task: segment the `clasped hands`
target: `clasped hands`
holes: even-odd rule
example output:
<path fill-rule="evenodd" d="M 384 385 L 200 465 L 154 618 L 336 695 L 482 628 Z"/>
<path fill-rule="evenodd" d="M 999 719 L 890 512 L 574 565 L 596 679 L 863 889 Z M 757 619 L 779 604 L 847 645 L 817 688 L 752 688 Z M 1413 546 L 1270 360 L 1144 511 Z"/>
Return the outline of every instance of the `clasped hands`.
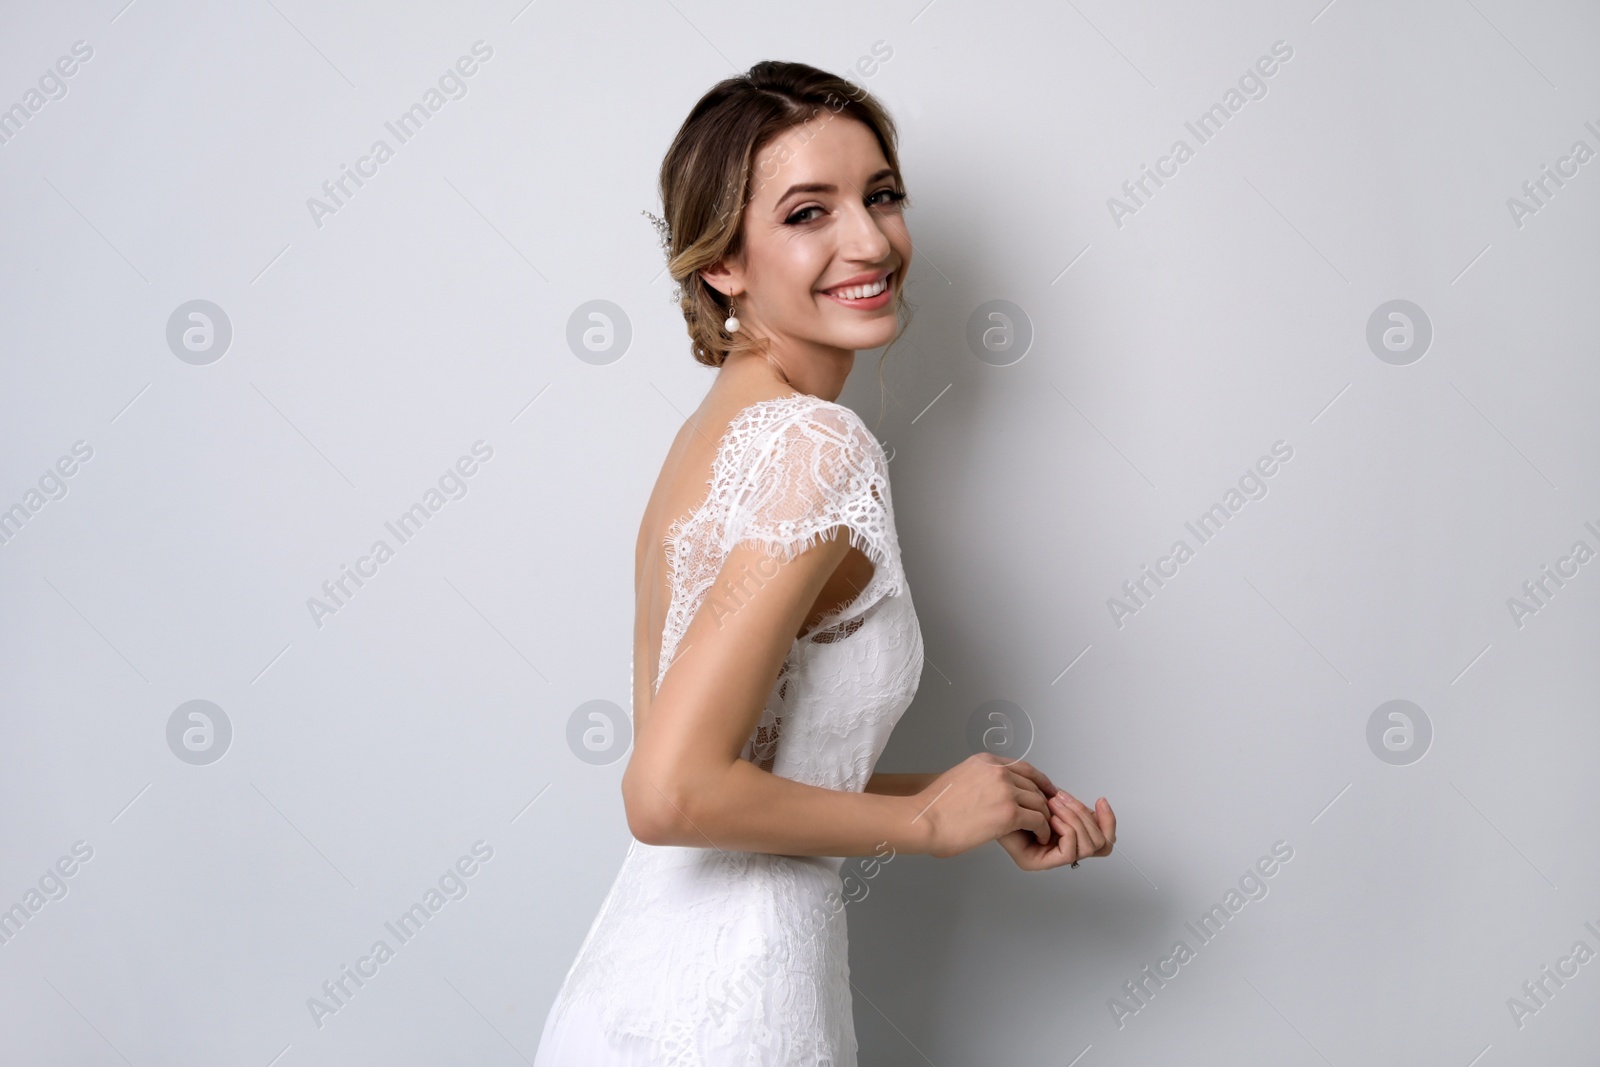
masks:
<path fill-rule="evenodd" d="M 990 840 L 997 840 L 1023 871 L 1039 871 L 1076 863 L 1084 858 L 1110 856 L 1116 837 L 1116 817 L 1105 797 L 1098 798 L 1093 810 L 1053 783 L 1044 772 L 1022 760 L 1009 761 L 988 752 L 978 753 L 938 776 L 916 798 L 932 823 L 933 856 L 957 855 Z"/>

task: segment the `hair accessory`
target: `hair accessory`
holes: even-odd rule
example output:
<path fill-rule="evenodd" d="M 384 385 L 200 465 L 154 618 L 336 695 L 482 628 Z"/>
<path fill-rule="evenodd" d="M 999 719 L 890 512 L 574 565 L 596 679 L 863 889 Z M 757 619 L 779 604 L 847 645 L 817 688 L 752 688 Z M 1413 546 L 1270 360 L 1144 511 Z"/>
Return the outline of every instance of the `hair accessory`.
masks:
<path fill-rule="evenodd" d="M 672 238 L 670 226 L 667 220 L 647 210 L 641 209 L 641 213 L 650 220 L 657 230 L 662 248 L 670 260 Z M 682 284 L 675 282 L 672 289 L 668 295 L 668 301 L 681 307 L 683 298 Z"/>
<path fill-rule="evenodd" d="M 736 310 L 731 295 L 729 299 L 730 305 L 730 310 L 729 317 L 725 320 L 724 327 L 727 332 L 731 334 L 737 332 L 740 327 L 740 323 L 736 315 Z"/>
<path fill-rule="evenodd" d="M 650 219 L 657 230 L 663 250 L 670 253 L 672 237 L 669 223 L 665 219 L 641 208 L 641 213 Z"/>

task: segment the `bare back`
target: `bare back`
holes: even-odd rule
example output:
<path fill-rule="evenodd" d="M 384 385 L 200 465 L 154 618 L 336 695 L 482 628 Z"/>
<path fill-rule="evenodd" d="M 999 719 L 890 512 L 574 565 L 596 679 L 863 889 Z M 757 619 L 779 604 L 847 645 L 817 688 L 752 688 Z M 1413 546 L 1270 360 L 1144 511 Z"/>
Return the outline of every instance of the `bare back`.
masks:
<path fill-rule="evenodd" d="M 748 405 L 794 393 L 772 392 L 771 383 L 753 380 L 713 389 L 680 429 L 669 450 L 642 517 L 636 545 L 636 595 L 633 668 L 633 728 L 636 737 L 647 719 L 659 670 L 659 656 L 671 592 L 669 566 L 664 545 L 670 526 L 694 512 L 706 500 L 708 483 L 720 444 L 733 419 Z M 796 637 L 801 637 L 830 613 L 851 602 L 873 577 L 874 565 L 861 550 L 852 546 L 822 588 Z"/>

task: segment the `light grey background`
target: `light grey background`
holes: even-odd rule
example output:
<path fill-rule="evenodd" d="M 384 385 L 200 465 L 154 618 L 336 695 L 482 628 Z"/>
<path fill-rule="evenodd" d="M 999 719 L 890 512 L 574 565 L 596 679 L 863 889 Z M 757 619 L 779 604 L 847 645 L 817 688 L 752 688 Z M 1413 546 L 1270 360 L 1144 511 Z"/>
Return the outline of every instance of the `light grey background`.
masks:
<path fill-rule="evenodd" d="M 969 716 L 993 699 L 1018 704 L 1037 734 L 1028 757 L 1084 799 L 1108 795 L 1121 818 L 1116 854 L 1071 870 L 1024 876 L 996 846 L 949 860 L 896 857 L 848 912 L 863 1064 L 1581 1064 L 1600 1048 L 1600 962 L 1590 961 L 1519 1025 L 1507 1001 L 1582 942 L 1599 952 L 1600 858 L 1596 853 L 1600 562 L 1587 562 L 1520 625 L 1507 602 L 1582 541 L 1600 550 L 1596 353 L 1600 161 L 1589 161 L 1520 225 L 1508 202 L 1581 141 L 1600 151 L 1600 15 L 1591 4 L 1456 0 L 1380 3 L 734 5 L 696 3 L 109 3 L 5 6 L 0 107 L 18 105 L 80 40 L 93 54 L 0 145 L 1 506 L 27 514 L 0 550 L 0 907 L 23 907 L 0 951 L 0 1059 L 13 1064 L 521 1064 L 629 842 L 618 789 L 626 730 L 609 764 L 585 763 L 567 744 L 570 716 L 588 700 L 627 706 L 636 523 L 670 438 L 712 379 L 691 360 L 651 225 L 658 162 L 690 105 L 718 79 L 771 57 L 848 72 L 899 119 L 914 241 L 913 326 L 885 363 L 863 352 L 845 394 L 889 448 L 900 536 L 927 644 L 928 668 L 880 770 L 938 770 L 966 757 Z M 1423 308 L 1434 336 L 1422 359 L 1395 366 L 1368 347 L 1368 317 L 1392 299 Z M 1023 359 L 995 367 L 966 346 L 968 321 L 990 300 L 1015 303 L 1034 333 Z M 1368 719 L 1391 699 L 1421 707 L 1433 731 L 1423 759 L 1396 766 L 1368 745 Z M 222 308 L 233 334 L 221 359 L 192 364 L 167 344 L 168 319 L 193 299 Z M 232 730 L 220 760 L 189 763 L 168 742 L 174 710 L 195 699 L 219 706 Z M 569 319 L 595 299 L 621 308 L 632 340 L 610 363 L 582 360 L 567 344 Z M 1294 452 L 1206 545 L 1185 530 L 1280 440 Z M 1278 841 L 1294 851 L 1209 944 L 1188 929 Z M 1205 145 L 1186 129 L 1278 42 L 1294 52 Z M 493 51 L 404 145 L 385 129 L 480 40 Z M 405 545 L 385 530 L 480 441 L 494 451 Z M 306 603 L 381 537 L 396 553 L 319 626 Z M 1182 537 L 1195 555 L 1119 627 L 1107 603 Z M 319 1026 L 307 1002 L 383 938 L 396 954 Z M 320 226 L 307 203 L 382 137 L 395 153 Z M 1182 137 L 1195 155 L 1119 225 L 1107 203 Z M 403 945 L 384 928 L 464 858 L 463 889 Z M 1194 956 L 1120 1026 L 1110 1002 L 1183 939 Z M 46 475 L 79 442 L 93 453 L 57 484 Z"/>

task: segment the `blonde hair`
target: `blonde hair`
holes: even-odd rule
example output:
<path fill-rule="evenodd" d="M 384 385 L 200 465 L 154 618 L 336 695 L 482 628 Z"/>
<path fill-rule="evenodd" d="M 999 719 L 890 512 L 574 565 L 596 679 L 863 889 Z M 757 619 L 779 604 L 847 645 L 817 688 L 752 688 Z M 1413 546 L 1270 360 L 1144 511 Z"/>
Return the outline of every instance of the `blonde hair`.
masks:
<path fill-rule="evenodd" d="M 763 60 L 743 74 L 720 81 L 695 104 L 662 160 L 658 188 L 671 237 L 667 267 L 678 287 L 679 301 L 696 362 L 719 368 L 731 351 L 762 350 L 744 329 L 730 335 L 724 328 L 730 301 L 697 273 L 741 252 L 743 239 L 742 220 L 751 191 L 750 180 L 755 157 L 772 138 L 819 115 L 822 108 L 861 121 L 876 136 L 888 165 L 900 179 L 896 128 L 886 109 L 871 94 L 843 78 L 801 63 Z M 903 285 L 896 287 L 896 317 L 906 308 Z"/>

